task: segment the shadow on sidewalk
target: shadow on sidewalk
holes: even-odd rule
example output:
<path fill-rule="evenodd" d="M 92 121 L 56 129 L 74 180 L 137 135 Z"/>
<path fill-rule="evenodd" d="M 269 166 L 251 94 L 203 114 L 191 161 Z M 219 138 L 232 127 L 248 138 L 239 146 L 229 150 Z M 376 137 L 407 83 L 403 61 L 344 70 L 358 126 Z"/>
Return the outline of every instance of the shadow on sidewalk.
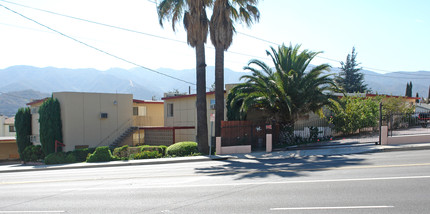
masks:
<path fill-rule="evenodd" d="M 202 174 L 206 174 L 209 176 L 216 176 L 237 175 L 237 180 L 248 178 L 263 178 L 275 175 L 281 177 L 292 177 L 305 176 L 309 172 L 331 170 L 340 167 L 361 165 L 364 159 L 358 158 L 348 158 L 344 156 L 307 156 L 303 157 L 282 159 L 256 159 L 234 160 L 226 160 L 222 161 L 224 164 L 220 166 L 216 166 L 203 168 L 196 168 L 196 173 Z"/>

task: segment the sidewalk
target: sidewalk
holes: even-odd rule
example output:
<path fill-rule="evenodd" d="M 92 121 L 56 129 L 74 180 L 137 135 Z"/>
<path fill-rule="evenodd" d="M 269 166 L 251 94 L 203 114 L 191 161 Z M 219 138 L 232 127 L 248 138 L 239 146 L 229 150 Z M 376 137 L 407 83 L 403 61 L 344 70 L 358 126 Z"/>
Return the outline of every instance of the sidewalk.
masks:
<path fill-rule="evenodd" d="M 216 156 L 201 156 L 185 157 L 171 158 L 149 159 L 142 160 L 116 161 L 96 163 L 77 163 L 69 164 L 47 165 L 32 165 L 14 164 L 0 165 L 0 173 L 21 172 L 32 171 L 53 170 L 85 168 L 108 167 L 138 165 L 147 165 L 192 162 L 199 162 L 216 160 L 237 159 L 281 159 L 299 157 L 321 155 L 343 155 L 367 153 L 378 152 L 417 150 L 423 150 L 430 149 L 430 143 L 429 143 L 394 145 L 376 145 L 372 143 L 331 143 L 330 145 L 322 143 L 312 144 L 296 147 L 289 147 L 288 150 L 276 151 L 270 153 L 262 152 L 255 152 L 247 154 L 218 155 Z"/>

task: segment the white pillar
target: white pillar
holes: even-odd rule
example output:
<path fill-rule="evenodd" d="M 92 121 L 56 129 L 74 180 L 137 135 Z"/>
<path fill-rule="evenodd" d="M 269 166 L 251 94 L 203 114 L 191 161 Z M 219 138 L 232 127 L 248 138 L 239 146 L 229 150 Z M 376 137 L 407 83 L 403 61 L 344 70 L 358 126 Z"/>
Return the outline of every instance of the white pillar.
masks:
<path fill-rule="evenodd" d="M 216 137 L 216 155 L 220 155 L 222 154 L 221 149 L 221 137 Z"/>
<path fill-rule="evenodd" d="M 272 152 L 272 134 L 266 134 L 266 152 Z"/>

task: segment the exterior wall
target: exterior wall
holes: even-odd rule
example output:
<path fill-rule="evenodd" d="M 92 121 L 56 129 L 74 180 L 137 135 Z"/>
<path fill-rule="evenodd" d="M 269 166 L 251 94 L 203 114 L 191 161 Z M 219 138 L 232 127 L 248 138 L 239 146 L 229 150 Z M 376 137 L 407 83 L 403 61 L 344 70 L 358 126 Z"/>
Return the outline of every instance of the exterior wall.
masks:
<path fill-rule="evenodd" d="M 53 97 L 58 99 L 60 103 L 63 135 L 63 143 L 66 145 L 63 151 L 69 151 L 74 150 L 76 145 L 88 145 L 89 147 L 104 146 L 109 145 L 119 133 L 132 125 L 132 94 L 118 94 L 96 93 L 61 92 L 55 92 Z M 107 113 L 107 118 L 101 118 L 100 113 Z"/>
<path fill-rule="evenodd" d="M 146 115 L 144 116 L 139 116 L 133 115 L 134 125 L 137 126 L 164 126 L 164 103 L 162 102 L 156 102 L 144 101 L 142 102 L 133 102 L 133 107 L 142 107 L 146 108 Z"/>
<path fill-rule="evenodd" d="M 165 126 L 170 127 L 188 126 L 192 126 L 197 127 L 196 110 L 196 96 L 186 96 L 188 97 L 166 99 L 164 103 L 164 122 Z M 175 137 L 175 142 L 188 141 L 196 141 L 196 129 L 187 129 L 185 130 L 178 130 Z M 168 115 L 168 108 L 167 110 L 169 104 L 173 104 L 173 117 Z"/>
<path fill-rule="evenodd" d="M 40 140 L 40 129 L 39 118 L 39 114 L 38 112 L 39 108 L 43 103 L 43 101 L 42 101 L 30 105 L 31 114 L 31 118 L 33 142 L 34 145 L 41 145 Z"/>
<path fill-rule="evenodd" d="M 10 132 L 9 129 L 10 126 L 14 126 L 13 118 L 9 118 L 5 116 L 1 115 L 0 116 L 0 137 L 11 137 L 16 136 L 16 132 Z M 9 122 L 10 121 L 12 122 Z"/>
<path fill-rule="evenodd" d="M 0 138 L 0 160 L 12 160 L 19 159 L 18 148 L 15 139 L 5 140 L 1 140 Z"/>
<path fill-rule="evenodd" d="M 196 95 L 186 95 L 184 96 L 172 97 L 164 98 L 164 108 L 165 126 L 170 127 L 192 126 L 197 127 L 197 122 Z M 175 142 L 188 141 L 196 141 L 197 129 L 185 129 L 181 130 L 176 130 Z M 211 138 L 211 134 L 214 135 L 215 127 L 211 127 L 211 123 L 210 118 L 211 114 L 215 114 L 215 109 L 211 109 L 211 100 L 215 100 L 215 95 L 213 92 L 209 92 L 206 97 L 207 107 L 208 134 L 210 143 Z M 168 105 L 173 103 L 173 117 L 168 116 Z M 225 119 L 227 111 L 224 107 Z M 225 101 L 227 97 L 227 94 L 225 94 Z"/>

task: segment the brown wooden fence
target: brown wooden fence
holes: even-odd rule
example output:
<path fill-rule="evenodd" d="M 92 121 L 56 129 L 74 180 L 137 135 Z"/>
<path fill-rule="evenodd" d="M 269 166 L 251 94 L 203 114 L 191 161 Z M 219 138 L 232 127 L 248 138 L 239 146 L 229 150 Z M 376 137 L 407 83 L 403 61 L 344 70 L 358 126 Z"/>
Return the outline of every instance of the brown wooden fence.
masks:
<path fill-rule="evenodd" d="M 224 146 L 249 145 L 251 145 L 253 149 L 264 149 L 265 147 L 266 132 L 266 128 L 265 124 L 256 124 L 249 121 L 221 121 L 221 145 Z"/>

